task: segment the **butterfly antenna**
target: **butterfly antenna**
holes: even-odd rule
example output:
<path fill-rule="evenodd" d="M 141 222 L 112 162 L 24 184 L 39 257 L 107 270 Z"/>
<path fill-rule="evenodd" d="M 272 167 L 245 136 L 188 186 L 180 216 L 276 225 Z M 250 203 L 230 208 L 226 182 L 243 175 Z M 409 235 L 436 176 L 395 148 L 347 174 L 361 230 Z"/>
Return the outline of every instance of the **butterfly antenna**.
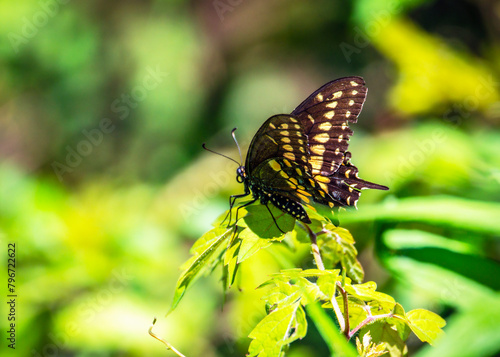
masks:
<path fill-rule="evenodd" d="M 237 129 L 238 128 L 234 128 L 231 133 L 231 134 L 236 145 L 237 146 L 240 158 L 240 166 L 244 164 L 243 163 L 241 151 L 240 147 L 235 136 L 235 132 Z"/>
<path fill-rule="evenodd" d="M 219 153 L 207 148 L 205 143 L 202 144 L 203 149 L 205 149 L 205 150 L 215 154 L 219 155 L 228 159 L 234 162 L 239 165 L 240 165 L 237 161 L 227 156 L 220 153 Z"/>

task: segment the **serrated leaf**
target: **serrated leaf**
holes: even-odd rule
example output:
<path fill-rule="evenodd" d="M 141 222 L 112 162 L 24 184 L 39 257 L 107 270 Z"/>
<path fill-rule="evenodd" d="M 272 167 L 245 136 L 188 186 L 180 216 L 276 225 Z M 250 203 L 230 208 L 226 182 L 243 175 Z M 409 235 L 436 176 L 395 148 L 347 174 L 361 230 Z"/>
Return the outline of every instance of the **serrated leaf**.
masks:
<path fill-rule="evenodd" d="M 347 275 L 352 278 L 355 282 L 361 282 L 364 278 L 364 272 L 362 267 L 357 258 L 357 251 L 354 245 L 355 241 L 349 231 L 341 227 L 337 227 L 330 223 L 327 223 L 317 237 L 318 245 L 319 246 L 323 261 L 326 267 L 332 267 L 341 262 L 342 267 L 346 270 Z"/>
<path fill-rule="evenodd" d="M 249 229 L 253 231 L 259 238 L 278 238 L 284 235 L 280 230 L 280 229 L 284 232 L 291 231 L 295 225 L 295 219 L 291 216 L 285 213 L 271 205 L 268 206 L 273 216 L 272 217 L 265 205 L 253 205 L 246 208 L 248 213 L 245 215 L 244 219 Z M 279 228 L 275 225 L 278 224 Z M 275 224 L 274 218 L 276 222 Z"/>
<path fill-rule="evenodd" d="M 206 233 L 195 243 L 191 249 L 194 256 L 190 259 L 183 266 L 187 266 L 177 282 L 173 300 L 170 312 L 174 310 L 183 296 L 187 288 L 205 271 L 212 268 L 219 263 L 220 253 L 227 247 L 223 243 L 227 241 L 231 236 L 233 232 L 233 229 L 227 229 L 220 227 L 213 229 Z"/>
<path fill-rule="evenodd" d="M 249 356 L 270 357 L 279 357 L 284 346 L 296 340 L 305 336 L 307 329 L 305 314 L 298 302 L 297 303 L 275 310 L 263 318 L 248 336 L 253 339 L 249 347 Z"/>
<path fill-rule="evenodd" d="M 438 338 L 444 334 L 444 330 L 440 329 L 446 325 L 446 321 L 438 315 L 430 311 L 423 309 L 417 309 L 409 311 L 406 315 L 410 328 L 421 341 L 426 342 L 432 345 L 435 341 Z"/>

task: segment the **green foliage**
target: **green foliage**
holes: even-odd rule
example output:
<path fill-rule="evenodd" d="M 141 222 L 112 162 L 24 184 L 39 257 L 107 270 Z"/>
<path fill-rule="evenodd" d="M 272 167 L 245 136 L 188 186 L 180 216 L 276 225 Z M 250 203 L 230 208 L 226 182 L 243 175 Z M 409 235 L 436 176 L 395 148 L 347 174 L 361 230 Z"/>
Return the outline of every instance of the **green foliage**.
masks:
<path fill-rule="evenodd" d="M 357 252 L 354 246 L 354 239 L 348 230 L 335 226 L 327 219 L 320 220 L 319 215 L 312 212 L 313 223 L 309 226 L 297 223 L 289 216 L 281 214 L 272 209 L 273 214 L 277 214 L 276 223 L 298 241 L 305 243 L 305 237 L 309 237 L 318 269 L 286 269 L 274 274 L 258 288 L 267 289 L 263 298 L 267 313 L 248 335 L 252 340 L 249 347 L 249 356 L 283 357 L 290 344 L 305 337 L 307 333 L 306 310 L 310 315 L 331 351 L 347 356 L 356 356 L 354 349 L 346 343 L 359 333 L 363 342 L 356 340 L 358 353 L 364 356 L 376 356 L 385 351 L 392 356 L 402 356 L 407 354 L 406 341 L 411 330 L 422 341 L 432 344 L 442 335 L 445 322 L 439 315 L 424 309 L 418 309 L 407 312 L 389 295 L 379 292 L 375 282 L 361 283 L 364 272 L 356 258 Z M 234 281 L 239 265 L 262 249 L 267 248 L 274 242 L 282 241 L 286 234 L 281 235 L 265 205 L 255 205 L 240 210 L 241 219 L 233 225 L 224 226 L 220 218 L 216 221 L 220 224 L 204 235 L 194 244 L 191 250 L 193 257 L 184 264 L 184 271 L 177 284 L 172 309 L 176 307 L 188 288 L 203 272 L 210 271 L 218 264 L 222 264 L 224 289 L 229 288 Z M 323 268 L 322 256 L 324 257 L 329 269 Z M 336 316 L 334 321 L 326 313 L 331 312 Z M 332 268 L 338 264 L 342 270 Z M 338 344 L 340 335 L 343 343 Z M 339 332 L 335 326 L 341 327 Z"/>

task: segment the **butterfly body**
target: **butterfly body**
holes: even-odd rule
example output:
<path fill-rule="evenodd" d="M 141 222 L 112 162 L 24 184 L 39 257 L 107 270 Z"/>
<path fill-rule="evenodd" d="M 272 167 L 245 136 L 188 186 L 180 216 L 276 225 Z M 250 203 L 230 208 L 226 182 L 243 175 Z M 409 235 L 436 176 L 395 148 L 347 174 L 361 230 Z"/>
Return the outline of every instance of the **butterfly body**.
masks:
<path fill-rule="evenodd" d="M 251 142 L 244 166 L 240 166 L 237 171 L 237 181 L 245 184 L 245 193 L 234 198 L 252 194 L 254 199 L 250 204 L 258 200 L 266 206 L 270 202 L 284 212 L 305 223 L 311 222 L 303 206 L 312 208 L 311 203 L 315 202 L 333 207 L 350 206 L 355 205 L 362 189 L 368 188 L 387 190 L 387 187 L 362 180 L 358 176 L 358 170 L 350 161 L 351 153 L 347 151 L 349 138 L 353 133 L 348 124 L 356 121 L 365 99 L 367 90 L 361 77 L 345 77 L 326 84 L 313 93 L 289 115 L 284 114 L 272 116 L 261 126 Z"/>

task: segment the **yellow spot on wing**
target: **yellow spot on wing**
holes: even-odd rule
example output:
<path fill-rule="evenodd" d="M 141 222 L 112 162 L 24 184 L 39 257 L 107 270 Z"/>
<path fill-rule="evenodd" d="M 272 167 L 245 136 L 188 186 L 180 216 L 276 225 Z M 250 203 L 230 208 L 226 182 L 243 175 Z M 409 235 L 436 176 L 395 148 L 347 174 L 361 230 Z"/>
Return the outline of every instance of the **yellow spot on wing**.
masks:
<path fill-rule="evenodd" d="M 346 118 L 349 118 L 351 114 L 351 112 L 350 111 L 346 111 L 346 115 L 345 113 Z"/>
<path fill-rule="evenodd" d="M 323 102 L 323 95 L 320 93 L 319 92 L 315 98 L 316 100 L 321 102 L 322 100 Z"/>
<path fill-rule="evenodd" d="M 274 171 L 279 171 L 281 170 L 281 166 L 274 160 L 270 161 L 269 160 L 269 164 Z"/>
<path fill-rule="evenodd" d="M 353 90 L 352 93 L 352 95 L 354 95 L 358 94 L 358 91 L 357 90 Z"/>
<path fill-rule="evenodd" d="M 321 170 L 323 164 L 323 160 L 321 156 L 312 156 L 309 161 L 309 162 L 314 170 Z"/>
<path fill-rule="evenodd" d="M 289 136 L 289 132 L 287 131 L 283 131 L 282 130 L 281 135 L 285 136 Z"/>
<path fill-rule="evenodd" d="M 337 101 L 334 101 L 329 103 L 325 106 L 328 108 L 332 108 L 331 109 L 337 108 L 336 107 L 338 103 Z"/>
<path fill-rule="evenodd" d="M 332 126 L 333 125 L 329 122 L 325 122 L 321 123 L 318 127 L 320 130 L 325 131 L 329 131 Z"/>
<path fill-rule="evenodd" d="M 346 200 L 347 204 L 350 205 L 350 198 L 352 197 L 348 196 Z"/>
<path fill-rule="evenodd" d="M 280 171 L 279 174 L 284 178 L 288 179 L 289 177 L 284 171 Z"/>
<path fill-rule="evenodd" d="M 310 147 L 310 151 L 318 155 L 322 155 L 325 151 L 326 150 L 324 145 L 313 145 Z"/>
<path fill-rule="evenodd" d="M 303 201 L 307 203 L 311 202 L 310 201 L 309 198 L 306 197 L 306 196 L 299 194 L 298 197 Z"/>
<path fill-rule="evenodd" d="M 326 143 L 330 138 L 328 134 L 329 133 L 320 133 L 322 134 L 318 134 L 313 137 L 314 140 L 322 143 Z"/>
<path fill-rule="evenodd" d="M 353 104 L 355 103 L 354 100 L 350 100 L 348 104 L 349 104 L 349 106 L 355 105 Z"/>
<path fill-rule="evenodd" d="M 294 178 L 293 177 L 288 180 L 291 182 L 296 186 L 298 185 L 298 181 Z"/>
<path fill-rule="evenodd" d="M 350 175 L 351 170 L 347 170 L 345 173 L 346 178 L 349 178 L 349 173 Z"/>
<path fill-rule="evenodd" d="M 301 176 L 302 176 L 302 171 L 298 168 L 295 169 L 298 175 Z"/>
<path fill-rule="evenodd" d="M 283 154 L 284 157 L 293 161 L 295 161 L 295 156 L 294 154 L 290 152 L 287 152 Z"/>
<path fill-rule="evenodd" d="M 288 151 L 293 151 L 293 147 L 291 145 L 285 144 L 287 145 L 283 145 L 283 149 L 287 150 Z"/>
<path fill-rule="evenodd" d="M 335 113 L 333 110 L 331 111 L 330 111 L 324 114 L 324 116 L 328 119 L 332 119 L 334 117 Z"/>
<path fill-rule="evenodd" d="M 283 162 L 284 162 L 286 166 L 291 167 L 293 166 L 291 164 L 288 160 L 284 159 Z"/>
<path fill-rule="evenodd" d="M 285 143 L 290 143 L 291 141 L 291 139 L 287 137 L 283 137 L 282 136 L 281 141 Z"/>
<path fill-rule="evenodd" d="M 303 195 L 308 196 L 312 196 L 311 194 L 303 189 L 298 189 L 297 192 Z"/>
<path fill-rule="evenodd" d="M 283 122 L 280 126 L 280 129 L 288 129 L 288 124 L 284 123 Z"/>
<path fill-rule="evenodd" d="M 333 92 L 332 99 L 337 99 L 341 97 L 342 95 L 342 91 L 338 91 L 334 93 Z"/>
<path fill-rule="evenodd" d="M 315 177 L 316 181 L 324 183 L 330 183 L 330 179 L 327 177 L 320 175 L 319 175 Z"/>
<path fill-rule="evenodd" d="M 353 86 L 358 86 L 359 84 L 358 83 L 354 81 L 350 81 L 350 84 Z"/>

